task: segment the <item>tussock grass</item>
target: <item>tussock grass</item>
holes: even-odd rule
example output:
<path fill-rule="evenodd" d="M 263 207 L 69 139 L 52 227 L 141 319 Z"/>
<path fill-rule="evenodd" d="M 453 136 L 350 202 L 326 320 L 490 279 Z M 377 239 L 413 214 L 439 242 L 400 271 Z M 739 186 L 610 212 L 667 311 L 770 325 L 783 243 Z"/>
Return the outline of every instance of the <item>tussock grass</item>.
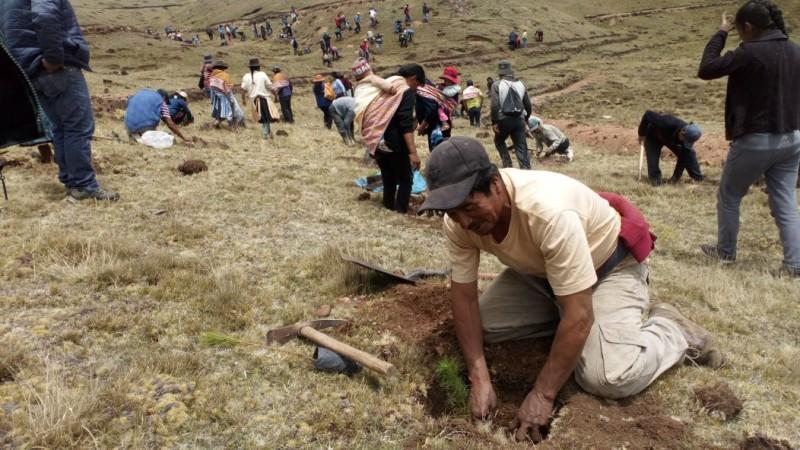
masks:
<path fill-rule="evenodd" d="M 309 86 L 298 82 L 293 103 L 298 123 L 274 125 L 288 134 L 266 143 L 255 126 L 235 133 L 198 128 L 210 120 L 207 100 L 191 103 L 197 123 L 184 131 L 209 143 L 191 148 L 179 145 L 163 152 L 101 138 L 92 145 L 103 186 L 121 192 L 123 201 L 114 205 L 66 202 L 52 165 L 6 169 L 11 199 L 0 215 L 0 361 L 9 361 L 0 390 L 0 403 L 17 406 L 11 415 L 0 412 L 0 447 L 98 448 L 418 448 L 485 448 L 489 445 L 455 432 L 425 415 L 420 400 L 436 368 L 423 366 L 424 354 L 386 330 L 374 330 L 356 307 L 382 287 L 370 272 L 340 261 L 344 252 L 390 269 L 445 268 L 447 263 L 438 221 L 408 217 L 383 210 L 378 201 L 357 202 L 352 180 L 375 171 L 358 163 L 363 150 L 344 147 L 335 132 L 324 129 Z M 717 335 L 731 362 L 721 371 L 684 367 L 670 371 L 649 389 L 666 403 L 666 412 L 691 423 L 696 440 L 725 448 L 734 446 L 744 433 L 760 432 L 800 444 L 800 395 L 798 283 L 768 275 L 781 259 L 780 245 L 762 193 L 755 188 L 742 204 L 743 222 L 737 265 L 723 268 L 702 259 L 696 245 L 715 239 L 714 186 L 689 184 L 654 189 L 635 180 L 636 158 L 602 154 L 576 143 L 576 160 L 570 165 L 537 163 L 537 168 L 567 173 L 596 189 L 624 193 L 640 207 L 660 237 L 650 263 L 652 301 L 670 301 Z M 439 58 L 453 59 L 464 77 L 480 82 L 496 72 L 494 60 L 508 57 L 533 92 L 548 90 L 570 78 L 600 73 L 609 81 L 549 102 L 539 113 L 546 117 L 629 125 L 632 134 L 644 108 L 671 111 L 701 124 L 705 131 L 721 131 L 724 82 L 698 83 L 694 73 L 701 50 L 724 8 L 623 19 L 613 26 L 584 21 L 584 15 L 641 9 L 641 2 L 567 0 L 547 7 L 514 0 L 506 5 L 472 1 L 467 16 L 449 16 L 443 8 L 430 27 L 417 26 L 417 43 L 400 52 L 386 32 L 388 51 L 375 66 L 384 75 L 405 61 Z M 228 61 L 234 80 L 246 72 L 247 59 L 259 56 L 264 64 L 279 64 L 295 79 L 323 70 L 316 54 L 294 58 L 283 43 L 250 41 L 219 49 L 218 40 L 195 49 L 124 32 L 89 36 L 95 72 L 85 74 L 93 95 L 124 96 L 141 87 L 176 89 L 194 86 L 202 53 Z M 315 373 L 311 366 L 311 346 L 299 339 L 277 349 L 263 345 L 208 346 L 197 336 L 215 329 L 224 341 L 263 342 L 267 329 L 308 319 L 319 304 L 331 304 L 337 317 L 353 317 L 355 326 L 342 339 L 376 354 L 385 344 L 398 347 L 392 361 L 404 375 L 393 384 L 360 375 L 351 378 Z M 107 10 L 89 0 L 74 0 L 80 22 L 160 26 L 171 19 L 174 26 L 226 19 L 209 12 L 222 10 L 231 16 L 256 7 L 248 0 L 205 9 L 191 2 L 177 9 Z M 693 387 L 725 380 L 746 402 L 739 420 L 724 425 L 694 411 Z M 510 16 L 514 25 L 534 30 L 539 20 L 561 24 L 546 34 L 546 45 L 511 54 L 499 49 L 508 32 Z M 334 10 L 315 12 L 297 27 L 302 45 L 317 41 L 323 28 L 329 29 Z M 121 111 L 98 115 L 97 136 L 124 135 Z M 209 172 L 182 178 L 175 169 L 185 159 L 206 160 Z M 339 46 L 346 55 L 333 69 L 345 71 L 356 57 L 353 36 Z M 589 48 L 610 33 L 638 35 L 636 41 Z M 385 26 L 405 2 L 390 0 L 378 7 Z M 503 268 L 495 258 L 483 257 L 481 271 L 496 272 Z M 477 132 L 458 119 L 453 134 L 476 136 Z M 499 162 L 488 133 L 480 137 L 494 162 Z M 800 5 L 786 5 L 789 22 L 800 15 Z M 497 42 L 466 42 L 466 34 L 478 34 Z M 425 63 L 429 78 L 437 78 L 441 65 Z M 566 62 L 536 68 L 531 65 L 559 57 Z M 473 48 L 486 52 L 482 57 L 458 59 Z M 336 300 L 357 293 L 370 293 L 366 299 Z M 40 363 L 43 354 L 51 354 L 49 370 Z M 683 5 L 684 0 L 667 0 L 662 6 Z M 720 175 L 717 168 L 704 168 L 713 179 Z M 427 157 L 426 144 L 418 138 L 421 156 Z M 616 58 L 609 52 L 637 50 Z M 498 447 L 514 447 L 493 437 Z M 297 0 L 298 8 L 316 2 Z M 416 13 L 422 3 L 410 2 Z"/>
<path fill-rule="evenodd" d="M 82 445 L 90 445 L 95 439 L 91 430 L 93 426 L 93 416 L 99 404 L 97 398 L 98 390 L 97 385 L 91 383 L 82 388 L 71 387 L 67 382 L 64 372 L 59 368 L 45 361 L 44 377 L 40 385 L 24 384 L 23 396 L 25 401 L 22 410 L 12 416 L 15 431 L 23 433 L 32 447 L 63 448 L 70 448 Z"/>

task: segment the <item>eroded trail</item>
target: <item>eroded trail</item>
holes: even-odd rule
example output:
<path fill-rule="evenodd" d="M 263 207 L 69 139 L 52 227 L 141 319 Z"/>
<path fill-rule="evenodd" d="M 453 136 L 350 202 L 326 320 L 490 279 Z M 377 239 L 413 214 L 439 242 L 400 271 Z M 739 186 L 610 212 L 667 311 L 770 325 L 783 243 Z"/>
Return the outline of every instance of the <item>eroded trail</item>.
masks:
<path fill-rule="evenodd" d="M 661 8 L 650 8 L 629 12 L 605 14 L 591 15 L 584 16 L 585 19 L 596 21 L 605 21 L 613 19 L 637 16 L 643 16 L 664 13 L 676 12 L 700 9 L 704 9 L 741 3 L 737 1 L 729 0 L 719 2 L 700 4 L 694 4 Z"/>

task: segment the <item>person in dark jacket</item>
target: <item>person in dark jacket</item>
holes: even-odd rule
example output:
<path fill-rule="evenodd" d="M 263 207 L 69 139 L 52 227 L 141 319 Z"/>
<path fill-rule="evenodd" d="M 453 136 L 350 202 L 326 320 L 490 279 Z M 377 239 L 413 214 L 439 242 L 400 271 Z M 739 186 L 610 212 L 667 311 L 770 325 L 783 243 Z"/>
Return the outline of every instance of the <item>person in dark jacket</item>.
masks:
<path fill-rule="evenodd" d="M 119 194 L 102 190 L 96 178 L 96 174 L 91 162 L 91 141 L 94 130 L 94 121 L 89 91 L 81 70 L 89 70 L 89 47 L 82 34 L 73 9 L 68 0 L 4 0 L 0 5 L 0 34 L 4 35 L 9 49 L 14 59 L 30 79 L 37 93 L 41 105 L 51 122 L 56 161 L 59 167 L 59 180 L 65 185 L 67 194 L 75 199 L 118 200 Z"/>
<path fill-rule="evenodd" d="M 444 139 L 450 136 L 450 129 L 442 131 L 442 123 L 439 113 L 439 105 L 432 97 L 422 95 L 418 92 L 418 88 L 425 86 L 429 86 L 433 87 L 433 83 L 427 79 L 423 68 L 418 64 L 409 64 L 399 68 L 399 75 L 404 78 L 411 89 L 415 94 L 415 110 L 417 127 L 416 128 L 418 134 L 426 136 L 430 152 Z"/>
<path fill-rule="evenodd" d="M 694 147 L 694 143 L 701 137 L 702 131 L 698 126 L 692 123 L 688 123 L 674 116 L 666 114 L 661 114 L 651 111 L 646 111 L 641 120 L 638 130 L 640 144 L 644 144 L 647 160 L 648 176 L 654 187 L 662 184 L 661 171 L 659 165 L 662 148 L 665 146 L 675 154 L 677 161 L 670 182 L 678 182 L 682 176 L 684 169 L 688 171 L 690 177 L 696 181 L 701 181 L 705 178 L 701 172 Z"/>
<path fill-rule="evenodd" d="M 325 84 L 327 83 L 325 79 L 321 74 L 317 74 L 312 78 L 313 88 L 313 94 L 314 94 L 317 106 L 323 113 L 324 126 L 329 129 L 332 127 L 332 117 L 330 113 L 330 108 L 332 100 L 325 98 Z"/>
<path fill-rule="evenodd" d="M 414 115 L 416 97 L 413 87 L 403 92 L 400 103 L 384 134 L 384 141 L 387 149 L 383 150 L 379 147 L 375 155 L 376 161 L 381 170 L 384 188 L 383 199 L 383 204 L 385 208 L 405 214 L 408 210 L 413 181 L 413 170 L 420 168 L 420 160 L 415 146 L 414 137 L 415 124 Z"/>
<path fill-rule="evenodd" d="M 717 203 L 718 237 L 716 245 L 701 245 L 702 252 L 711 258 L 726 263 L 735 261 L 740 219 L 740 203 L 750 186 L 763 174 L 766 180 L 770 210 L 779 229 L 784 253 L 783 268 L 791 276 L 800 277 L 800 216 L 797 205 L 796 186 L 800 161 L 800 46 L 789 41 L 781 10 L 769 0 L 750 0 L 741 7 L 734 18 L 724 13 L 720 29 L 709 41 L 702 56 L 698 76 L 706 80 L 728 77 L 725 113 L 726 138 L 732 141 L 720 181 Z M 721 56 L 729 32 L 735 27 L 742 43 L 735 49 Z"/>

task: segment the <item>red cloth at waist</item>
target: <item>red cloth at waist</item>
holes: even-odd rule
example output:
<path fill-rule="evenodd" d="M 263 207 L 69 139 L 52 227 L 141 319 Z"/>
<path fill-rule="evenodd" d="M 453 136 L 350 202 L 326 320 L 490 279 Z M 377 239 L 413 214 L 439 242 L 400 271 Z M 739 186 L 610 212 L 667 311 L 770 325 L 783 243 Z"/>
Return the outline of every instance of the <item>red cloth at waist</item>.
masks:
<path fill-rule="evenodd" d="M 597 192 L 600 196 L 609 202 L 610 206 L 616 210 L 621 216 L 621 227 L 619 238 L 630 253 L 639 263 L 643 262 L 649 255 L 655 247 L 655 243 L 657 236 L 650 231 L 650 227 L 643 215 L 628 199 L 623 196 L 617 194 L 605 192 Z"/>

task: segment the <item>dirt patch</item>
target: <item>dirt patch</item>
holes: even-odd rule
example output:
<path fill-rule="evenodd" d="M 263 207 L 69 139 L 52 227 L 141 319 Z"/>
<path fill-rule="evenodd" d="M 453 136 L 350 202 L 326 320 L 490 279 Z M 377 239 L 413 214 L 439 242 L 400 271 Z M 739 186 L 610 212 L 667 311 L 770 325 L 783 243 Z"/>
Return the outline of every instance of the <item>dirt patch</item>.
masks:
<path fill-rule="evenodd" d="M 748 437 L 741 442 L 739 448 L 741 450 L 794 450 L 792 446 L 787 441 L 774 439 L 766 436 L 759 433 L 754 436 Z"/>
<path fill-rule="evenodd" d="M 595 448 L 644 448 L 677 449 L 691 447 L 688 425 L 665 414 L 657 398 L 646 394 L 622 401 L 603 400 L 585 393 L 571 380 L 561 392 L 558 400 L 560 407 L 551 427 L 548 439 L 537 447 L 550 449 L 571 448 L 585 448 L 588 442 Z M 449 290 L 445 284 L 421 283 L 416 286 L 402 285 L 390 289 L 380 298 L 363 307 L 369 310 L 362 317 L 369 317 L 379 329 L 391 331 L 405 342 L 420 346 L 423 351 L 423 360 L 419 363 L 431 368 L 442 355 L 460 355 L 452 321 Z M 486 357 L 498 399 L 498 409 L 492 423 L 505 429 L 515 416 L 518 408 L 530 390 L 547 357 L 551 343 L 551 339 L 536 339 L 485 346 Z M 487 440 L 487 444 L 500 444 L 489 441 L 490 437 L 478 433 L 474 424 L 463 415 L 448 415 L 445 395 L 432 378 L 428 394 L 423 401 L 430 415 L 444 422 L 445 428 L 453 428 L 466 435 Z"/>
<path fill-rule="evenodd" d="M 695 394 L 700 403 L 712 416 L 720 418 L 722 420 L 731 420 L 738 416 L 743 407 L 743 403 L 731 389 L 727 383 L 722 382 L 715 385 L 696 389 Z"/>

